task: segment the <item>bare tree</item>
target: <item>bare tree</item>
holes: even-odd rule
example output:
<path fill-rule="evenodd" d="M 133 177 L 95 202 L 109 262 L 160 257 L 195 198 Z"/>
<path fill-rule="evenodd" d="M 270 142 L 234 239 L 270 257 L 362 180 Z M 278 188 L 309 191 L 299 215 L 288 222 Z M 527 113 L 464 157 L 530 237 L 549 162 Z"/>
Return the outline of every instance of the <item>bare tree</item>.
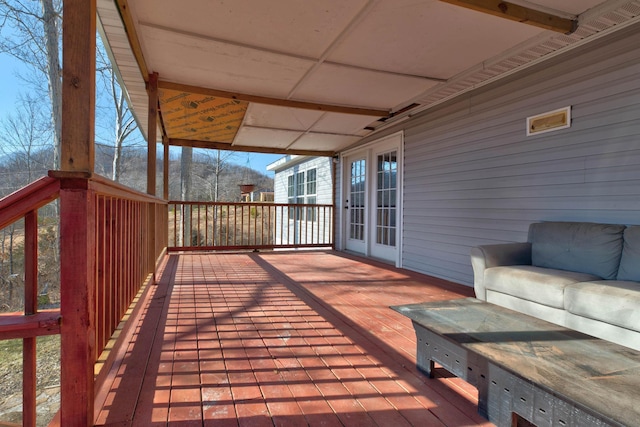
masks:
<path fill-rule="evenodd" d="M 39 100 L 33 97 L 21 96 L 14 112 L 0 119 L 0 150 L 5 160 L 0 170 L 2 172 L 3 186 L 0 194 L 4 195 L 16 190 L 43 175 L 50 165 L 47 156 L 42 156 L 43 152 L 47 152 L 47 143 L 49 139 L 48 124 L 44 124 Z M 23 275 L 19 273 L 23 270 L 22 266 L 24 261 L 24 247 L 17 237 L 24 234 L 22 221 L 18 221 L 1 230 L 0 238 L 2 242 L 0 252 L 0 294 L 4 294 L 4 308 L 8 310 L 15 310 L 20 308 L 20 298 L 16 298 L 24 289 Z"/>
<path fill-rule="evenodd" d="M 4 33 L 0 40 L 0 53 L 9 54 L 32 67 L 33 75 L 20 76 L 29 83 L 37 91 L 47 93 L 51 126 L 53 130 L 54 168 L 58 168 L 60 157 L 62 85 L 62 71 L 60 61 L 61 56 L 62 0 L 40 0 L 36 1 L 22 0 L 0 0 L 0 34 Z M 46 81 L 46 90 L 41 83 Z"/>
<path fill-rule="evenodd" d="M 113 71 L 110 76 L 111 89 L 110 93 L 113 99 L 115 109 L 116 119 L 114 122 L 115 127 L 114 131 L 115 135 L 114 144 L 114 155 L 112 171 L 112 179 L 117 182 L 120 178 L 122 173 L 122 150 L 124 142 L 135 131 L 137 127 L 135 120 L 130 111 L 123 92 L 120 88 L 116 81 Z"/>
<path fill-rule="evenodd" d="M 102 138 L 109 138 L 111 141 L 105 141 L 105 145 L 113 145 L 113 155 L 111 176 L 114 181 L 121 181 L 123 170 L 123 148 L 128 140 L 137 129 L 137 124 L 127 102 L 126 96 L 119 83 L 115 72 L 102 44 L 98 43 L 97 55 L 98 71 L 103 89 L 99 94 L 104 106 L 102 109 L 108 117 L 105 121 L 107 122 L 108 130 L 106 128 Z"/>
<path fill-rule="evenodd" d="M 220 201 L 221 183 L 221 177 L 228 168 L 231 159 L 236 156 L 237 152 L 222 150 L 202 150 L 197 160 L 206 166 L 199 171 L 194 172 L 200 180 L 198 187 L 207 189 L 207 194 L 203 194 L 208 200 L 216 202 Z"/>
<path fill-rule="evenodd" d="M 32 96 L 24 96 L 20 97 L 14 113 L 0 119 L 0 152 L 12 159 L 14 174 L 18 175 L 14 182 L 16 186 L 15 190 L 31 182 L 44 174 L 51 166 L 47 158 L 42 156 L 42 151 L 52 148 L 48 142 L 51 136 L 50 129 L 43 116 L 40 100 Z"/>

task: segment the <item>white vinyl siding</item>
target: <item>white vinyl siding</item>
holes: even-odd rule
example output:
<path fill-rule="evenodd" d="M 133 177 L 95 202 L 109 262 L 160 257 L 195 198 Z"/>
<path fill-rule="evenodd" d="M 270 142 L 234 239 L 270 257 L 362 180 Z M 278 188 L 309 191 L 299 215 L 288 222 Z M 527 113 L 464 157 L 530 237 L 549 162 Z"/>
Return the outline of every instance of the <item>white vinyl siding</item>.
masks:
<path fill-rule="evenodd" d="M 526 240 L 530 222 L 549 220 L 586 221 L 631 224 L 640 224 L 640 45 L 631 41 L 640 38 L 639 34 L 621 43 L 602 43 L 588 54 L 536 68 L 536 72 L 467 98 L 421 120 L 425 124 L 405 127 L 405 162 L 403 267 L 470 285 L 474 280 L 469 259 L 470 248 L 476 245 Z M 572 124 L 568 129 L 527 137 L 525 126 L 526 117 L 562 107 L 572 105 Z"/>
<path fill-rule="evenodd" d="M 640 43 L 640 28 L 635 26 L 550 60 L 441 105 L 437 108 L 378 134 L 370 140 L 401 130 L 405 133 L 403 204 L 402 208 L 403 236 L 401 263 L 404 268 L 468 285 L 473 283 L 469 252 L 476 245 L 526 240 L 529 223 L 547 220 L 585 221 L 630 224 L 640 224 Z M 571 105 L 572 122 L 570 128 L 526 137 L 526 118 Z"/>

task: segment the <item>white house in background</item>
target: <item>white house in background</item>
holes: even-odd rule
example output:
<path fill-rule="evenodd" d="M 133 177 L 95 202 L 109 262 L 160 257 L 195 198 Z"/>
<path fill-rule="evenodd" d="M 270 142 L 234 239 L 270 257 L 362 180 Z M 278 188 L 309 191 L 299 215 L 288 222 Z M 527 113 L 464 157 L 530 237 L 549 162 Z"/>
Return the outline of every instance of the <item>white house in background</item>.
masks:
<path fill-rule="evenodd" d="M 316 207 L 304 207 L 290 208 L 276 211 L 276 241 L 279 245 L 284 242 L 299 245 L 330 242 L 333 231 L 333 212 L 330 207 L 333 203 L 334 192 L 333 173 L 333 159 L 329 157 L 317 157 L 294 155 L 287 155 L 267 166 L 267 170 L 275 172 L 274 183 L 274 204 L 294 204 L 321 205 Z"/>

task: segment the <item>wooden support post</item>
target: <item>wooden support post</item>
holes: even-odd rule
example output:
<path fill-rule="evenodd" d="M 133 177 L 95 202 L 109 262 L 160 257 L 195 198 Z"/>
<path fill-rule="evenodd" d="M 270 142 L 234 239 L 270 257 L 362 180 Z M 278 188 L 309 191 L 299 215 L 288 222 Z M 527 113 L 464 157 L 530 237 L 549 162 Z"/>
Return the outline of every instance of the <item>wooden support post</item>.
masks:
<path fill-rule="evenodd" d="M 163 139 L 163 146 L 164 150 L 163 159 L 163 196 L 164 200 L 169 200 L 169 141 L 168 137 L 164 136 Z"/>
<path fill-rule="evenodd" d="M 62 171 L 79 171 L 92 173 L 94 169 L 95 153 L 94 147 L 95 119 L 95 94 L 96 16 L 96 0 L 64 0 L 63 5 L 63 64 L 62 101 L 62 126 L 61 157 L 60 166 Z"/>
<path fill-rule="evenodd" d="M 37 234 L 38 228 L 37 209 L 26 214 L 24 227 L 25 233 L 24 253 L 25 265 L 25 315 L 32 315 L 36 313 L 38 309 L 38 302 L 37 261 L 38 257 L 37 244 Z M 36 377 L 36 362 L 37 346 L 36 337 L 23 338 L 23 426 L 36 426 L 36 386 L 37 382 Z"/>
<path fill-rule="evenodd" d="M 147 171 L 147 193 L 156 196 L 156 151 L 157 129 L 158 88 L 158 73 L 149 74 L 148 89 L 148 148 Z"/>
<path fill-rule="evenodd" d="M 60 200 L 60 212 L 61 312 L 62 317 L 61 334 L 61 424 L 67 426 L 92 426 L 94 419 L 94 365 L 96 358 L 95 342 L 96 330 L 95 322 L 96 246 L 95 217 L 96 204 L 94 192 L 90 190 L 88 179 L 63 179 L 61 183 Z"/>
<path fill-rule="evenodd" d="M 72 178 L 61 180 L 60 201 L 60 225 L 61 335 L 61 424 L 65 426 L 92 426 L 94 419 L 94 386 L 95 338 L 95 200 L 89 188 L 89 179 L 94 170 L 95 116 L 96 0 L 63 0 L 63 56 L 61 170 Z"/>

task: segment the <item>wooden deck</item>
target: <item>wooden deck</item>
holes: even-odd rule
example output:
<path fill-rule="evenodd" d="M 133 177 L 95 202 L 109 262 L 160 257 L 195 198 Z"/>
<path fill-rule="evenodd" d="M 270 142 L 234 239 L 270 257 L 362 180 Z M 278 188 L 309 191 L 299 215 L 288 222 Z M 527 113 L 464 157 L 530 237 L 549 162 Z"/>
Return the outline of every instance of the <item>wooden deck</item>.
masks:
<path fill-rule="evenodd" d="M 150 288 L 142 301 L 143 313 L 127 348 L 121 354 L 103 390 L 98 390 L 98 425 L 113 426 L 307 426 L 455 426 L 492 425 L 477 414 L 477 394 L 474 388 L 440 370 L 436 379 L 430 380 L 415 369 L 415 334 L 410 321 L 387 306 L 472 296 L 472 289 L 338 253 L 313 251 L 237 254 L 172 254 L 158 274 L 158 284 Z"/>

